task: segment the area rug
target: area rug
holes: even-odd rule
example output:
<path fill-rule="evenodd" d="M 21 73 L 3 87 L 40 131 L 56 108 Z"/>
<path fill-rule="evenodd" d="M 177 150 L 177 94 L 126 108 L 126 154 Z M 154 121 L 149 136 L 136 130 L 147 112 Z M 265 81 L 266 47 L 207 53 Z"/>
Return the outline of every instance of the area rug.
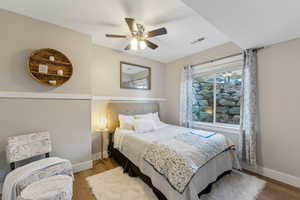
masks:
<path fill-rule="evenodd" d="M 122 169 L 123 168 L 119 167 L 114 169 L 95 175 L 87 177 L 87 181 L 93 193 L 97 200 L 158 200 L 152 191 L 143 181 L 138 178 L 134 178 L 130 177 L 126 174 L 124 174 Z M 237 172 L 233 172 L 233 173 L 224 177 L 216 183 L 214 185 L 212 190 L 209 194 L 201 196 L 201 200 L 234 200 L 232 199 L 241 200 L 255 200 L 257 196 L 265 186 L 265 181 L 259 179 L 253 176 L 247 175 L 243 173 Z"/>

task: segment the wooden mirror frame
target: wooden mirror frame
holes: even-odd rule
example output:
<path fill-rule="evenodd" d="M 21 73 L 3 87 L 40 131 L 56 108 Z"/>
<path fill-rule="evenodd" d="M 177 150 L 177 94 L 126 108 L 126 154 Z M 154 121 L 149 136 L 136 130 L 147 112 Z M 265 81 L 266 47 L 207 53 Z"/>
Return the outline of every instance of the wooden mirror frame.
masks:
<path fill-rule="evenodd" d="M 152 80 L 151 73 L 151 68 L 149 67 L 136 64 L 126 62 L 122 61 L 120 63 L 120 88 L 122 89 L 126 89 L 141 90 L 151 90 L 151 78 Z M 149 72 L 148 84 L 148 88 L 137 88 L 127 87 L 122 84 L 123 80 L 122 79 L 122 65 L 124 64 L 130 65 L 134 66 L 144 68 L 148 70 Z"/>

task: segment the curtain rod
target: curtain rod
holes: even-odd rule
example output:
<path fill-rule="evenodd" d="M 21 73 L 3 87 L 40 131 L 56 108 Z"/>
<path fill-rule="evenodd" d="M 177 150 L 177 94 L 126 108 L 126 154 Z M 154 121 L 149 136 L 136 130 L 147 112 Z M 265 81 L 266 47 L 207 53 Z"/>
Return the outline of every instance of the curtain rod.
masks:
<path fill-rule="evenodd" d="M 191 65 L 191 67 L 195 67 L 196 66 L 210 63 L 218 61 L 224 59 L 235 56 L 241 55 L 244 53 L 240 52 L 242 53 L 238 53 L 222 57 L 214 59 L 200 63 L 195 64 Z M 260 47 L 258 48 L 253 48 L 253 50 L 258 51 L 262 49 L 264 49 L 264 47 Z"/>
<path fill-rule="evenodd" d="M 235 56 L 242 55 L 242 53 L 237 53 L 235 54 L 234 54 L 218 58 L 207 61 L 204 62 L 191 65 L 191 67 L 195 67 L 196 66 L 210 63 L 214 62 L 227 58 Z"/>

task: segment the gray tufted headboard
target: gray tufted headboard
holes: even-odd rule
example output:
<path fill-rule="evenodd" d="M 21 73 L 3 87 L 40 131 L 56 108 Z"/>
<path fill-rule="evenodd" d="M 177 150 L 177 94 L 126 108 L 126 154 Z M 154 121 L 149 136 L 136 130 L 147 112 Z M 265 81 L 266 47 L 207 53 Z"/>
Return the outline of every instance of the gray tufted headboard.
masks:
<path fill-rule="evenodd" d="M 109 130 L 109 131 L 113 131 L 119 126 L 118 115 L 120 114 L 129 115 L 144 114 L 148 113 L 159 112 L 159 104 L 155 102 L 150 103 L 128 102 L 112 102 L 108 104 L 107 113 L 107 126 Z"/>

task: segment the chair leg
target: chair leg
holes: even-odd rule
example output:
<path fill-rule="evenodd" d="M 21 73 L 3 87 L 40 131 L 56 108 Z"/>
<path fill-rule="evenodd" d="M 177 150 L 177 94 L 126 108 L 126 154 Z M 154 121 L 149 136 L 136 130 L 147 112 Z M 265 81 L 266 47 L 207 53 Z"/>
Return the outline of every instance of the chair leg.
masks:
<path fill-rule="evenodd" d="M 17 167 L 16 166 L 15 162 L 11 163 L 10 162 L 10 166 L 11 170 L 13 170 Z"/>

